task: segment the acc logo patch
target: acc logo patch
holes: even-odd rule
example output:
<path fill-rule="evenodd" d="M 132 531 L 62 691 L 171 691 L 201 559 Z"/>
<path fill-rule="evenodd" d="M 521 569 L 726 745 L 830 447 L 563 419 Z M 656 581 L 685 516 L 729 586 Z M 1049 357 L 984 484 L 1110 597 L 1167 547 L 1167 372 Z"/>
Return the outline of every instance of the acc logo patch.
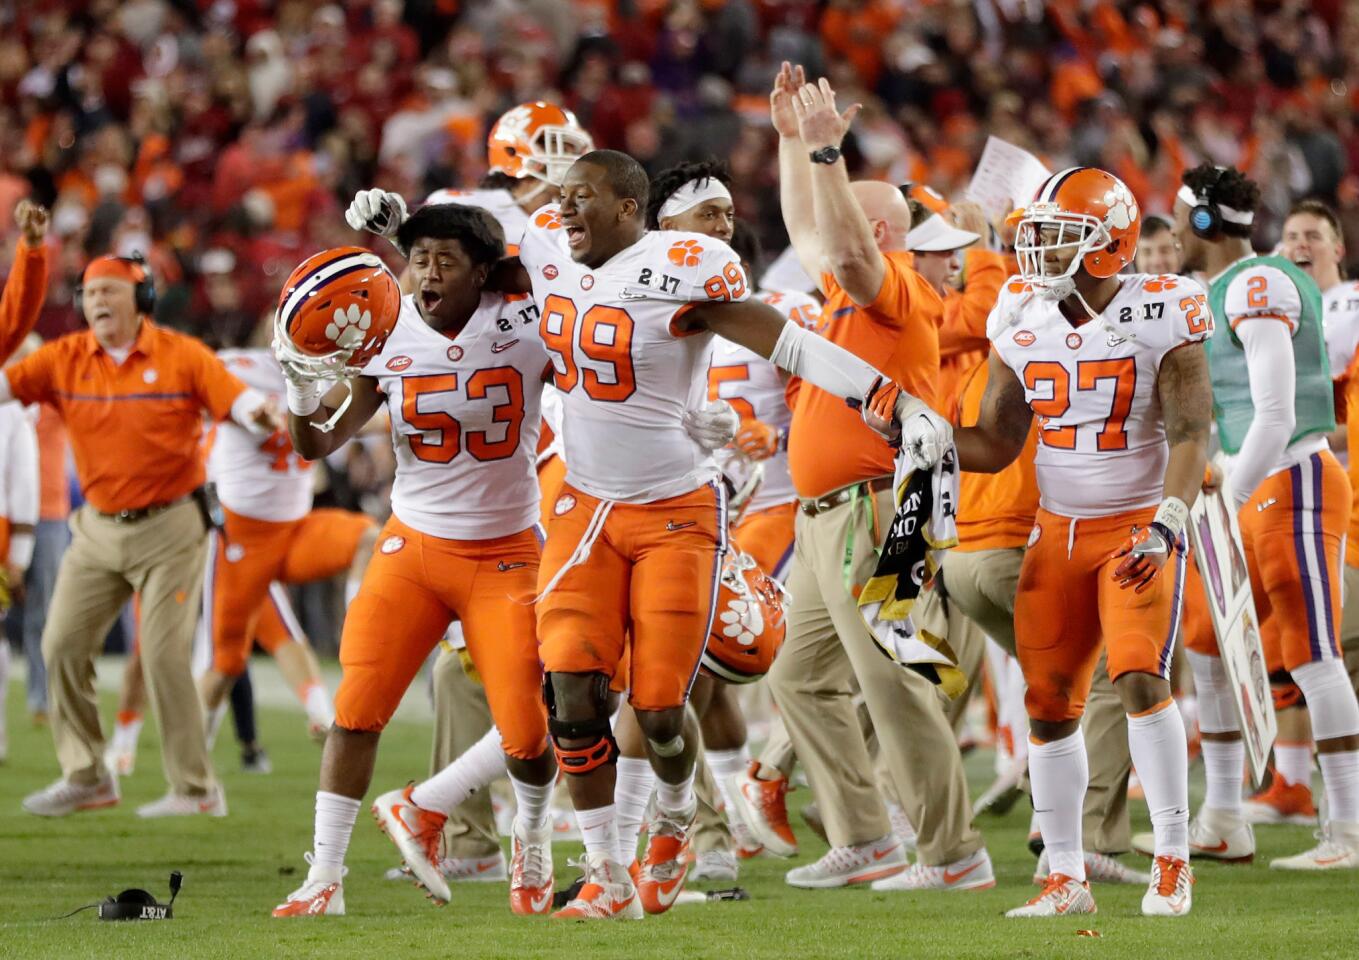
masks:
<path fill-rule="evenodd" d="M 1026 347 L 1032 345 L 1037 339 L 1035 334 L 1027 330 L 1020 330 L 1014 334 L 1013 339 L 1016 344 L 1022 347 Z"/>
<path fill-rule="evenodd" d="M 158 372 L 153 369 L 149 369 L 143 372 L 143 379 L 146 384 L 154 384 L 158 379 Z"/>
<path fill-rule="evenodd" d="M 583 290 L 588 290 L 592 288 L 595 282 L 594 277 L 588 274 L 580 279 L 580 285 Z"/>
<path fill-rule="evenodd" d="M 1026 546 L 1029 548 L 1033 547 L 1039 541 L 1041 534 L 1041 528 L 1039 525 L 1035 524 L 1030 533 Z"/>
<path fill-rule="evenodd" d="M 412 358 L 404 355 L 400 355 L 392 358 L 385 364 L 386 368 L 392 371 L 397 372 L 403 371 L 411 366 L 413 362 Z"/>
<path fill-rule="evenodd" d="M 463 358 L 464 352 L 462 347 L 456 344 L 454 344 L 447 349 L 447 358 L 451 361 L 457 362 Z"/>
<path fill-rule="evenodd" d="M 554 515 L 561 516 L 573 509 L 577 502 L 575 496 L 568 494 L 563 494 L 556 502 L 554 508 Z"/>
<path fill-rule="evenodd" d="M 245 548 L 239 544 L 230 544 L 226 547 L 225 554 L 227 561 L 232 563 L 239 562 L 245 555 Z"/>
<path fill-rule="evenodd" d="M 543 267 L 542 273 L 546 279 L 551 280 L 556 278 L 559 274 L 558 268 L 554 264 L 549 264 Z"/>
<path fill-rule="evenodd" d="M 1083 342 L 1082 337 L 1077 333 L 1073 332 L 1068 334 L 1065 341 L 1067 346 L 1072 350 L 1076 350 L 1080 348 Z"/>
<path fill-rule="evenodd" d="M 390 536 L 381 543 L 380 552 L 385 555 L 390 555 L 400 551 L 404 547 L 406 542 L 403 536 Z"/>

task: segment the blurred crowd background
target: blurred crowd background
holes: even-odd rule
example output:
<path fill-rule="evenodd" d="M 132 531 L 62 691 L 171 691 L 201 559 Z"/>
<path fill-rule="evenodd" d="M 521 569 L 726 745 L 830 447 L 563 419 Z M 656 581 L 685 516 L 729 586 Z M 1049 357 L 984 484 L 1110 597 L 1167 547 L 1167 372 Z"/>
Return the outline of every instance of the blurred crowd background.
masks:
<path fill-rule="evenodd" d="M 1158 0 L 347 0 L 5 0 L 0 3 L 0 226 L 8 264 L 17 235 L 10 210 L 28 194 L 53 209 L 56 264 L 40 332 L 49 337 L 81 326 L 71 293 L 89 257 L 144 251 L 161 290 L 156 319 L 219 345 L 241 341 L 257 328 L 293 264 L 319 247 L 367 241 L 345 227 L 341 212 L 356 189 L 380 185 L 418 201 L 435 188 L 471 185 L 484 173 L 486 131 L 496 116 L 515 103 L 542 97 L 572 108 L 600 146 L 626 150 L 651 170 L 716 154 L 732 165 L 737 206 L 773 252 L 784 247 L 766 95 L 780 60 L 793 60 L 829 77 L 844 102 L 865 104 L 846 149 L 856 175 L 927 183 L 948 196 L 963 190 L 989 133 L 1023 146 L 1055 169 L 1076 163 L 1104 166 L 1125 179 L 1149 212 L 1168 211 L 1181 170 L 1206 159 L 1246 169 L 1266 190 L 1256 246 L 1271 247 L 1292 199 L 1311 194 L 1336 204 L 1351 238 L 1359 236 L 1359 4 L 1343 0 Z M 321 501 L 381 510 L 387 471 L 380 448 L 355 448 L 325 471 Z M 1359 267 L 1359 240 L 1349 249 L 1350 268 Z"/>

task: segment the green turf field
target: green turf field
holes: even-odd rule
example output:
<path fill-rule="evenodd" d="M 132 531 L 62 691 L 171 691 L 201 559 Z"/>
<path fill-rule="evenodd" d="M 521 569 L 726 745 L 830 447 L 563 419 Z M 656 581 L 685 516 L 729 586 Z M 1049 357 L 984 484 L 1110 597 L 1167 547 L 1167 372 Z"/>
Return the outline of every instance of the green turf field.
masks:
<path fill-rule="evenodd" d="M 1359 875 L 1284 875 L 1263 866 L 1200 868 L 1193 915 L 1182 920 L 1149 920 L 1137 915 L 1142 889 L 1097 887 L 1098 916 L 1056 921 L 1006 921 L 1000 914 L 1030 896 L 1033 859 L 1024 847 L 1028 808 L 981 822 L 997 870 L 998 888 L 983 893 L 887 895 L 865 889 L 797 892 L 781 881 L 788 862 L 761 859 L 744 865 L 741 882 L 753 896 L 749 902 L 679 906 L 664 916 L 628 924 L 566 923 L 511 916 L 504 885 L 455 885 L 453 903 L 436 909 L 412 887 L 381 879 L 395 852 L 365 813 L 355 830 L 346 885 L 347 917 L 276 922 L 269 909 L 300 882 L 311 837 L 312 802 L 319 750 L 303 737 L 299 713 L 262 709 L 260 720 L 276 771 L 266 778 L 238 773 L 233 738 L 224 731 L 215 758 L 227 784 L 230 818 L 138 822 L 132 808 L 163 792 L 153 724 L 144 732 L 138 771 L 123 783 L 124 802 L 117 808 L 48 821 L 21 812 L 20 797 L 56 776 L 48 733 L 29 728 L 17 683 L 10 699 L 10 762 L 0 769 L 0 958 L 242 958 L 249 957 L 358 958 L 365 960 L 483 957 L 661 958 L 975 957 L 1320 958 L 1359 956 Z M 127 887 L 142 886 L 163 899 L 172 867 L 186 875 L 173 922 L 104 924 L 89 911 L 65 920 L 48 919 Z M 376 783 L 384 789 L 424 773 L 429 747 L 428 731 L 418 724 L 396 723 L 385 737 Z M 1260 859 L 1298 851 L 1311 840 L 1308 829 L 1276 826 L 1259 832 Z M 806 860 L 823 852 L 824 846 L 794 817 Z M 979 755 L 972 760 L 974 793 L 984 788 L 991 758 Z M 575 874 L 564 861 L 580 852 L 575 844 L 557 855 L 559 886 Z M 790 795 L 796 806 L 808 797 L 805 788 Z M 1095 929 L 1098 939 L 1077 935 L 1080 929 Z"/>

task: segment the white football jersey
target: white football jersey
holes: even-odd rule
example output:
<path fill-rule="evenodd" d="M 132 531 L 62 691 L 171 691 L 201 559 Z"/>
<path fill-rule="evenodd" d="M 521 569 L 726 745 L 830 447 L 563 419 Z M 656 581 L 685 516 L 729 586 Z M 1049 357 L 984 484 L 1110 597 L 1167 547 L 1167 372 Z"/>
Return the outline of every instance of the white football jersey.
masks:
<path fill-rule="evenodd" d="M 465 328 L 452 340 L 425 324 L 411 296 L 403 296 L 397 324 L 381 354 L 364 366 L 363 375 L 374 377 L 386 398 L 397 465 L 391 499 L 393 513 L 406 524 L 428 535 L 452 540 L 480 540 L 508 536 L 530 528 L 537 522 L 539 494 L 534 461 L 540 425 L 541 386 L 548 362 L 533 321 L 522 316 L 522 302 L 487 293 Z"/>
<path fill-rule="evenodd" d="M 221 503 L 234 513 L 255 519 L 276 522 L 294 521 L 306 515 L 312 507 L 313 483 L 311 464 L 294 452 L 288 430 L 282 429 L 267 437 L 255 434 L 230 420 L 223 420 L 214 427 L 207 463 L 207 477 L 216 484 Z M 266 349 L 226 349 L 218 354 L 228 370 L 248 386 L 274 399 L 284 410 L 286 387 L 282 371 L 272 352 Z"/>
<path fill-rule="evenodd" d="M 1332 378 L 1339 379 L 1345 377 L 1359 347 L 1359 283 L 1352 281 L 1344 281 L 1323 292 L 1324 330 Z"/>
<path fill-rule="evenodd" d="M 785 399 L 786 377 L 773 363 L 745 347 L 716 337 L 709 373 L 709 396 L 725 400 L 732 404 L 742 419 L 754 418 L 786 433 L 791 421 L 791 412 Z M 760 462 L 763 467 L 762 483 L 747 508 L 748 512 L 756 512 L 798 499 L 789 472 L 786 448 Z M 757 294 L 760 300 L 778 310 L 789 320 L 814 331 L 820 321 L 821 307 L 819 301 L 805 294 L 792 292 L 767 292 Z M 719 462 L 728 476 L 742 476 L 747 468 L 745 459 L 731 447 L 718 452 Z"/>
<path fill-rule="evenodd" d="M 1042 300 L 1017 276 L 1006 283 L 988 320 L 988 335 L 999 355 L 1018 377 L 1040 429 L 1036 465 L 1041 507 L 1062 516 L 1096 518 L 1160 503 L 1168 450 L 1156 379 L 1165 354 L 1183 343 L 1202 341 L 1212 332 L 1212 322 L 1203 287 L 1185 277 L 1129 275 L 1098 321 L 1072 327 L 1055 303 Z"/>
<path fill-rule="evenodd" d="M 425 204 L 455 203 L 481 208 L 490 213 L 501 224 L 507 246 L 513 248 L 519 244 L 528 222 L 527 216 L 507 189 L 440 189 L 430 194 L 426 199 Z"/>
<path fill-rule="evenodd" d="M 519 255 L 529 274 L 541 316 L 540 336 L 553 361 L 555 385 L 563 396 L 564 444 L 568 483 L 595 497 L 625 502 L 650 502 L 688 493 L 717 477 L 717 469 L 712 456 L 687 435 L 681 422 L 684 411 L 704 403 L 713 335 L 705 330 L 686 336 L 671 326 L 689 301 L 746 300 L 750 292 L 738 258 L 725 243 L 702 235 L 670 231 L 653 231 L 594 270 L 575 262 L 566 250 L 557 207 L 549 204 L 532 215 Z"/>

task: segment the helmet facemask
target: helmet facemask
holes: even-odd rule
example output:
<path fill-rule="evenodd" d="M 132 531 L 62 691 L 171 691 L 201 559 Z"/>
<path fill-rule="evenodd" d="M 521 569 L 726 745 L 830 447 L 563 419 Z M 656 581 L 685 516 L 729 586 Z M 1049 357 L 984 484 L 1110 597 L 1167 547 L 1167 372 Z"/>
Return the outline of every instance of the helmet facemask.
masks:
<path fill-rule="evenodd" d="M 531 154 L 521 157 L 524 173 L 555 187 L 559 187 L 572 164 L 581 156 L 595 148 L 590 135 L 577 127 L 566 125 L 544 125 L 536 130 L 530 140 Z"/>
<path fill-rule="evenodd" d="M 1051 203 L 1038 203 L 1025 210 L 1016 232 L 1015 250 L 1022 279 L 1031 285 L 1042 300 L 1063 301 L 1075 291 L 1075 274 L 1082 266 L 1087 255 L 1109 246 L 1112 240 L 1108 230 L 1102 220 L 1094 216 L 1066 211 Z M 1064 270 L 1048 263 L 1048 255 L 1071 250 L 1072 255 Z"/>

